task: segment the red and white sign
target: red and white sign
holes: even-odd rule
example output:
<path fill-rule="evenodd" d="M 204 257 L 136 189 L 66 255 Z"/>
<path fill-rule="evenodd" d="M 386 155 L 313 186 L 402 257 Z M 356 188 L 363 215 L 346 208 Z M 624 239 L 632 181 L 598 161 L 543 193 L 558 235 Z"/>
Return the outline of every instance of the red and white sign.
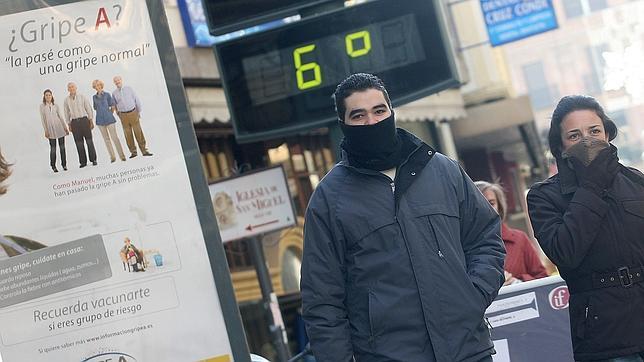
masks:
<path fill-rule="evenodd" d="M 222 241 L 226 242 L 256 235 L 289 227 L 296 225 L 296 218 L 284 171 L 281 166 L 274 167 L 230 178 L 211 184 L 209 187 Z"/>
<path fill-rule="evenodd" d="M 548 299 L 552 308 L 558 310 L 568 308 L 570 294 L 567 286 L 560 286 L 550 291 Z"/>

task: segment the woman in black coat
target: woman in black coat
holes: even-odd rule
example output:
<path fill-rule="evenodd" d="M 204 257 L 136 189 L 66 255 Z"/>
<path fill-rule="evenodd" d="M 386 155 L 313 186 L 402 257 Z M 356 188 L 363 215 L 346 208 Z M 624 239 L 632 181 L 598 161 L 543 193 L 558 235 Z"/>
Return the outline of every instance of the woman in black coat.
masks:
<path fill-rule="evenodd" d="M 529 212 L 535 235 L 547 256 L 557 265 L 570 290 L 570 316 L 572 340 L 575 359 L 579 361 L 643 362 L 644 355 L 644 174 L 634 169 L 625 167 L 618 162 L 617 149 L 609 143 L 617 136 L 617 128 L 594 98 L 575 95 L 562 98 L 553 113 L 549 135 L 550 149 L 557 162 L 558 174 L 532 187 L 528 195 Z"/>

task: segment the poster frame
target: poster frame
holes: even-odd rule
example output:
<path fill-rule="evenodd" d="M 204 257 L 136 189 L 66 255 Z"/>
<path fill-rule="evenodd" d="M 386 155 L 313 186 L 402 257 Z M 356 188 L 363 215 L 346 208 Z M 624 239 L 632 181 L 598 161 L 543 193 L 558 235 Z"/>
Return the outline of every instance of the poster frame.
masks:
<path fill-rule="evenodd" d="M 181 145 L 204 241 L 224 320 L 233 360 L 243 362 L 250 362 L 250 357 L 239 309 L 235 298 L 234 291 L 210 196 L 208 186 L 201 162 L 197 139 L 187 105 L 187 100 L 169 28 L 168 22 L 162 0 L 145 0 L 149 14 L 159 57 Z M 88 0 L 0 0 L 0 16 L 2 16 L 79 2 Z"/>

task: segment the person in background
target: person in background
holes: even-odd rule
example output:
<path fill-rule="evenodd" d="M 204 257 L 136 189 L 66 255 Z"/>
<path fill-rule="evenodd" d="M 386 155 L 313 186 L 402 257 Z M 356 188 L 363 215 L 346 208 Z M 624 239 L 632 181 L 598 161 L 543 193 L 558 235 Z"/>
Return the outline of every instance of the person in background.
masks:
<path fill-rule="evenodd" d="M 536 237 L 544 252 L 557 266 L 570 291 L 569 310 L 572 343 L 575 361 L 642 362 L 644 357 L 644 176 L 640 171 L 619 164 L 616 147 L 609 143 L 617 136 L 617 127 L 594 97 L 580 95 L 564 96 L 553 111 L 548 138 L 551 152 L 557 162 L 558 174 L 532 186 L 527 198 L 530 217 Z"/>
<path fill-rule="evenodd" d="M 499 233 L 501 228 L 499 217 L 456 161 L 451 160 L 403 129 L 397 129 L 390 99 L 382 81 L 374 75 L 359 73 L 350 76 L 338 85 L 334 94 L 338 119 L 344 135 L 342 159 L 321 181 L 310 200 L 305 217 L 301 284 L 303 316 L 314 356 L 318 362 L 377 361 L 431 362 L 436 361 L 490 361 L 495 349 L 483 314 L 504 282 L 503 263 L 505 252 Z"/>
<path fill-rule="evenodd" d="M 112 163 L 117 159 L 113 148 L 115 147 L 121 161 L 126 161 L 125 155 L 116 131 L 116 121 L 113 115 L 115 104 L 110 94 L 110 93 L 104 91 L 104 83 L 100 80 L 97 79 L 92 82 L 92 88 L 96 90 L 96 94 L 93 97 L 93 107 L 96 112 L 96 123 L 103 138 Z M 111 146 L 113 142 L 114 147 Z"/>
<path fill-rule="evenodd" d="M 530 239 L 526 233 L 520 230 L 511 228 L 505 223 L 507 206 L 506 198 L 503 189 L 499 184 L 482 181 L 476 181 L 475 184 L 491 205 L 498 213 L 502 221 L 501 235 L 506 249 L 506 257 L 504 266 L 505 276 L 505 285 L 546 277 L 548 276 L 547 272 L 538 255 Z"/>
<path fill-rule="evenodd" d="M 69 130 L 66 122 L 65 122 L 59 106 L 55 102 L 51 89 L 46 89 L 43 93 L 43 97 L 42 102 L 39 107 L 42 125 L 44 130 L 44 136 L 48 139 L 50 147 L 50 165 L 54 173 L 58 172 L 56 165 L 56 144 L 58 143 L 59 153 L 60 151 L 61 165 L 63 170 L 67 171 L 66 161 L 65 136 L 69 135 Z"/>
<path fill-rule="evenodd" d="M 40 243 L 21 237 L 9 235 L 4 235 L 0 234 L 0 260 L 19 255 L 35 250 L 41 249 L 47 246 Z M 11 174 L 10 164 L 5 159 L 0 149 L 0 198 L 7 193 L 8 188 L 5 184 L 5 182 Z"/>

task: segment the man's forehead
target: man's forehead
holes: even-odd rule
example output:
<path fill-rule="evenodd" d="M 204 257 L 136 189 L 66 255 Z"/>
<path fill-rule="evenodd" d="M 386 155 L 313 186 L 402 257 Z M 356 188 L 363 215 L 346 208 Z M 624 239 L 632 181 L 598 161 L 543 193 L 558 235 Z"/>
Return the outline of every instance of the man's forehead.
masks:
<path fill-rule="evenodd" d="M 377 89 L 367 89 L 365 90 L 357 91 L 353 93 L 345 99 L 345 104 L 349 112 L 353 109 L 370 109 L 377 106 L 382 105 L 387 105 L 387 102 L 383 93 L 383 92 Z"/>

